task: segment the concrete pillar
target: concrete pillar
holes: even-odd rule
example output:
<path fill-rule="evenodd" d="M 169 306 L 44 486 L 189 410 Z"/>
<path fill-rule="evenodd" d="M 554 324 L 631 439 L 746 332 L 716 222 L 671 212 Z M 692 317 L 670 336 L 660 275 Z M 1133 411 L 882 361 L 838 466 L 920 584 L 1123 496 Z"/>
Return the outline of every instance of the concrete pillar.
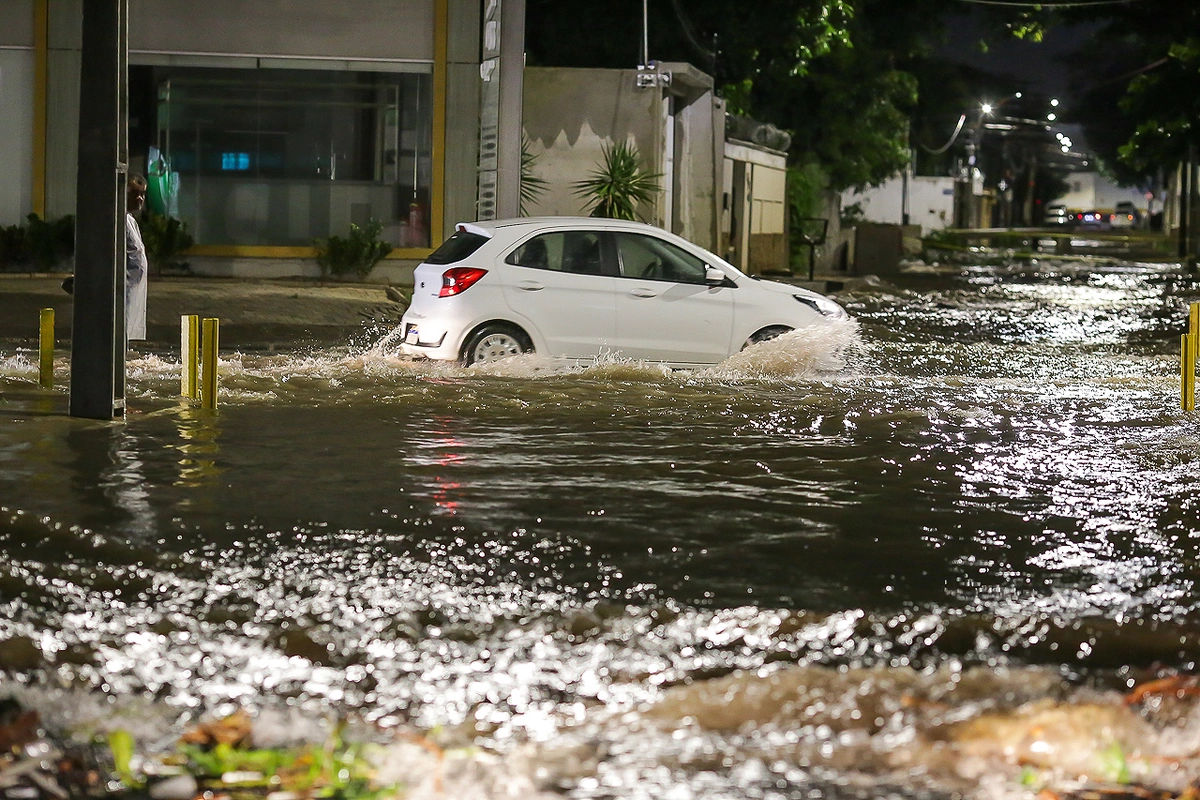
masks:
<path fill-rule="evenodd" d="M 522 106 L 525 41 L 525 0 L 503 0 L 501 30 L 499 130 L 497 158 L 497 218 L 518 217 L 520 212 L 520 171 L 522 136 Z"/>
<path fill-rule="evenodd" d="M 522 134 L 522 104 L 524 59 L 525 0 L 486 0 L 482 20 L 483 41 L 480 74 L 483 83 L 480 112 L 478 219 L 516 218 L 520 212 L 520 169 Z"/>
<path fill-rule="evenodd" d="M 74 416 L 108 420 L 125 415 L 125 189 L 127 173 L 127 0 L 88 0 L 83 9 L 78 142 L 77 195 L 81 201 L 76 212 L 76 252 L 70 386 L 70 414 Z"/>
<path fill-rule="evenodd" d="M 456 222 L 476 220 L 477 165 L 479 149 L 480 96 L 479 49 L 481 3 L 477 0 L 449 0 L 446 93 L 445 164 L 445 200 L 442 230 L 448 235 Z M 441 242 L 432 242 L 435 248 Z"/>

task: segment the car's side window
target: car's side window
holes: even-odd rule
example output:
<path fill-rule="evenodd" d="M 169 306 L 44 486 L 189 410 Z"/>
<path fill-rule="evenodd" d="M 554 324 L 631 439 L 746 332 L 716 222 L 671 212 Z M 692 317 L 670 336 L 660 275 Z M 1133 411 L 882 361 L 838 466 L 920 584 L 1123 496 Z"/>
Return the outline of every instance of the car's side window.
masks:
<path fill-rule="evenodd" d="M 516 248 L 506 259 L 506 263 L 532 268 L 581 274 L 598 275 L 603 274 L 600 232 L 592 231 L 559 231 L 536 236 Z"/>
<path fill-rule="evenodd" d="M 703 260 L 666 241 L 654 237 L 638 234 L 618 232 L 616 236 L 622 277 L 700 284 L 705 284 L 706 265 Z"/>

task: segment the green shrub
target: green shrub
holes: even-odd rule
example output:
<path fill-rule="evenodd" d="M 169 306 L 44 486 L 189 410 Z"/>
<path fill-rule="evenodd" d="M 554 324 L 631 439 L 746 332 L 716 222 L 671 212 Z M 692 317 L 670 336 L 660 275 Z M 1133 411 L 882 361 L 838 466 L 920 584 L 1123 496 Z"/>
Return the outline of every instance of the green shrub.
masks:
<path fill-rule="evenodd" d="M 0 268 L 8 269 L 27 264 L 30 259 L 30 254 L 27 228 L 19 224 L 0 227 Z"/>
<path fill-rule="evenodd" d="M 62 261 L 71 257 L 74 252 L 75 219 L 73 215 L 67 215 L 52 221 L 44 221 L 35 213 L 27 216 L 28 226 L 27 236 L 31 261 L 38 270 L 47 271 L 54 268 Z"/>
<path fill-rule="evenodd" d="M 178 260 L 178 256 L 190 248 L 194 243 L 194 239 L 187 231 L 187 224 L 173 217 L 161 215 L 147 209 L 143 213 L 139 225 L 149 264 L 159 273 L 165 267 L 187 266 Z"/>
<path fill-rule="evenodd" d="M 813 161 L 799 165 L 788 167 L 786 189 L 789 211 L 793 219 L 818 217 L 823 208 L 824 193 L 828 186 L 828 179 L 821 167 Z"/>
<path fill-rule="evenodd" d="M 861 201 L 845 206 L 841 209 L 840 220 L 841 227 L 845 228 L 854 227 L 865 219 L 865 211 Z"/>
<path fill-rule="evenodd" d="M 394 249 L 390 243 L 378 240 L 383 228 L 379 221 L 372 219 L 361 227 L 351 223 L 348 237 L 331 236 L 326 239 L 316 239 L 313 244 L 317 251 L 316 259 L 324 277 L 353 275 L 361 278 L 367 276 L 378 262 L 388 255 Z"/>
<path fill-rule="evenodd" d="M 11 269 L 15 267 L 49 271 L 74 254 L 74 218 L 71 214 L 52 221 L 44 221 L 36 214 L 29 214 L 24 224 L 0 227 L 0 267 Z"/>

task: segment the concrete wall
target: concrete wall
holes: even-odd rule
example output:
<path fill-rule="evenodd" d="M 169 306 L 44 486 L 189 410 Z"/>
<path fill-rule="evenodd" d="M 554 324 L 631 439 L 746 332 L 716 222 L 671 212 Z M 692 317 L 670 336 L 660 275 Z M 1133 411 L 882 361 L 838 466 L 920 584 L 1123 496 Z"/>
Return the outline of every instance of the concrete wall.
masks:
<path fill-rule="evenodd" d="M 748 142 L 728 140 L 723 147 L 723 200 L 721 212 L 722 230 L 719 243 L 724 257 L 739 268 L 752 274 L 770 270 L 788 270 L 786 215 L 786 154 Z"/>
<path fill-rule="evenodd" d="M 899 224 L 866 222 L 855 226 L 855 252 L 854 269 L 857 274 L 893 275 L 897 274 L 902 260 L 919 252 L 921 231 L 917 225 L 904 226 Z"/>
<path fill-rule="evenodd" d="M 51 219 L 75 213 L 76 179 L 78 152 L 79 103 L 82 23 L 82 0 L 48 0 L 47 104 L 46 115 L 46 217 Z"/>
<path fill-rule="evenodd" d="M 910 176 L 908 182 L 908 205 L 911 224 L 921 226 L 922 235 L 951 226 L 954 220 L 954 178 L 947 177 Z M 849 190 L 842 194 L 842 207 L 860 202 L 864 211 L 864 218 L 867 222 L 900 224 L 903 219 L 902 203 L 905 183 L 901 177 L 896 177 L 877 187 L 870 187 L 861 192 Z"/>
<path fill-rule="evenodd" d="M 724 103 L 714 96 L 712 78 L 686 63 L 665 63 L 659 69 L 672 75 L 669 88 L 675 112 L 674 158 L 675 174 L 670 230 L 710 250 L 715 250 L 718 244 L 715 228 L 719 212 L 718 204 L 722 192 L 721 171 L 723 163 L 724 127 Z"/>
<path fill-rule="evenodd" d="M 711 92 L 711 79 L 688 65 L 665 64 L 663 71 L 674 71 L 670 88 L 638 87 L 636 70 L 615 70 L 529 67 L 525 71 L 523 130 L 535 161 L 532 172 L 547 182 L 543 195 L 525 209 L 528 216 L 587 214 L 588 199 L 576 193 L 574 183 L 585 179 L 602 164 L 604 146 L 625 140 L 636 146 L 648 171 L 664 174 L 669 154 L 673 161 L 673 183 L 668 213 L 665 190 L 636 211 L 643 220 L 675 232 L 704 247 L 715 250 L 718 233 L 720 148 L 724 135 L 723 116 L 713 112 L 721 103 Z M 668 115 L 663 98 L 673 96 L 674 119 Z M 667 136 L 666 125 L 673 124 L 672 138 Z M 673 145 L 671 155 L 665 151 L 669 140 Z"/>
<path fill-rule="evenodd" d="M 429 61 L 433 59 L 433 0 L 354 0 L 350 2 L 329 2 L 325 0 L 165 0 L 129 0 L 129 44 L 131 51 L 294 56 L 352 59 L 411 59 Z"/>
<path fill-rule="evenodd" d="M 0 6 L 0 139 L 3 143 L 0 152 L 0 225 L 11 225 L 22 221 L 32 210 L 33 114 L 34 90 L 34 58 L 32 25 L 33 5 L 31 0 L 5 0 Z"/>
<path fill-rule="evenodd" d="M 33 49 L 33 19 L 34 7 L 33 0 L 3 0 L 0 4 L 0 48 L 22 48 Z"/>
<path fill-rule="evenodd" d="M 637 89 L 634 71 L 528 67 L 524 76 L 523 131 L 529 143 L 528 150 L 535 159 L 532 173 L 546 181 L 546 191 L 525 210 L 530 216 L 585 214 L 587 199 L 575 193 L 573 183 L 584 179 L 602 163 L 603 146 L 625 140 L 637 147 L 647 169 L 657 172 L 661 171 L 658 154 L 662 146 L 661 94 L 657 90 Z M 653 220 L 659 208 L 656 202 L 638 213 Z"/>

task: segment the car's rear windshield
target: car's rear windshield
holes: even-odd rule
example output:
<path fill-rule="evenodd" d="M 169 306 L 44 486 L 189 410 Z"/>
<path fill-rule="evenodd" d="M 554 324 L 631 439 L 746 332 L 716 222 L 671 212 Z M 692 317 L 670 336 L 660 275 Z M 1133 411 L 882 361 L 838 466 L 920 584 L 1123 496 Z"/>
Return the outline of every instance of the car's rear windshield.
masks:
<path fill-rule="evenodd" d="M 458 230 L 425 260 L 427 264 L 444 265 L 456 263 L 466 258 L 472 254 L 488 241 L 488 237 L 466 231 Z"/>

